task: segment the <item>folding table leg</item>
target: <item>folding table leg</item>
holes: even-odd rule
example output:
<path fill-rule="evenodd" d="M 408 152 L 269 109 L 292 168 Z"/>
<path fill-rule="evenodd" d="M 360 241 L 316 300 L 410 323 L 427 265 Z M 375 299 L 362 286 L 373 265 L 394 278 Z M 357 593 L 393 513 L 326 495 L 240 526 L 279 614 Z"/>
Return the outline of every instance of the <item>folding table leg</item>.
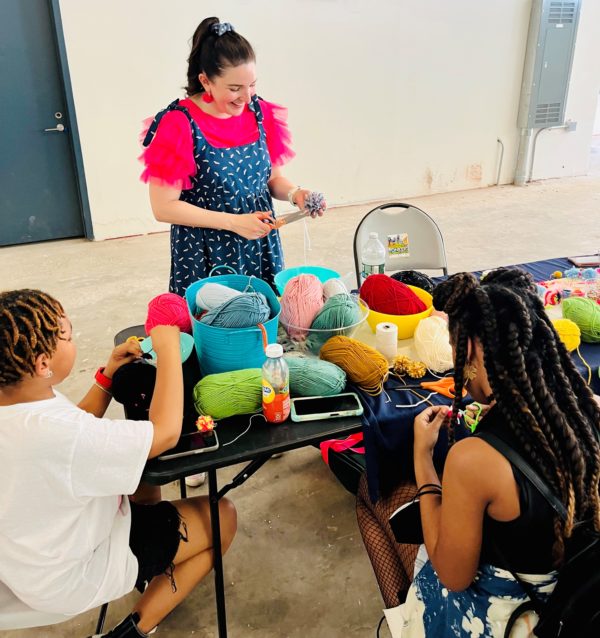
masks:
<path fill-rule="evenodd" d="M 208 469 L 209 497 L 211 520 L 211 526 L 213 542 L 214 566 L 215 588 L 215 592 L 217 611 L 218 633 L 218 638 L 227 638 L 226 615 L 223 568 L 220 529 L 219 504 L 219 498 L 217 482 L 216 469 Z"/>

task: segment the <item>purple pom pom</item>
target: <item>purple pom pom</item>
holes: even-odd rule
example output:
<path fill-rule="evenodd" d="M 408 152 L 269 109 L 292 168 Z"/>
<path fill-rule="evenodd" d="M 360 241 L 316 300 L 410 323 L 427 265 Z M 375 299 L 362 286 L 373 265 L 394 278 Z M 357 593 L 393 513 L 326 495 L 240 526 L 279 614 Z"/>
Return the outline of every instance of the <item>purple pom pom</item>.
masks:
<path fill-rule="evenodd" d="M 326 204 L 325 199 L 323 194 L 318 192 L 310 192 L 305 199 L 304 206 L 305 210 L 313 217 L 317 216 L 319 212 L 326 208 Z"/>

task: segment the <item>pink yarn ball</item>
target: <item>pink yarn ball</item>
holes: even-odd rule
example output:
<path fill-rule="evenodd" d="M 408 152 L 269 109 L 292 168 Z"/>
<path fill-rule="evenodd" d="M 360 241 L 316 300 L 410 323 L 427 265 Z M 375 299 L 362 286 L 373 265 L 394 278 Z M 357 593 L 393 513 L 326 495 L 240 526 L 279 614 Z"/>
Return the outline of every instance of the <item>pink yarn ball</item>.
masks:
<path fill-rule="evenodd" d="M 186 301 L 178 295 L 173 293 L 165 293 L 157 296 L 149 302 L 147 318 L 145 325 L 146 334 L 150 334 L 151 329 L 158 325 L 175 325 L 179 327 L 182 332 L 191 333 L 192 329 L 191 320 Z"/>
<path fill-rule="evenodd" d="M 323 295 L 323 285 L 316 276 L 309 274 L 301 274 L 289 280 L 285 288 L 281 301 L 281 312 L 280 319 L 290 337 L 300 340 L 306 338 L 306 329 L 310 328 L 315 317 L 324 304 Z"/>

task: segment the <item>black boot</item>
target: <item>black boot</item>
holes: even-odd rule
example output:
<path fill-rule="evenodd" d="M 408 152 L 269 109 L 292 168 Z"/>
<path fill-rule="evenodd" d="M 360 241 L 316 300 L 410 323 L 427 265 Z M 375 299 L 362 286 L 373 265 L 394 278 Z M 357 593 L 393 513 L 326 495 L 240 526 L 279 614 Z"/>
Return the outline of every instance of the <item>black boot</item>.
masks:
<path fill-rule="evenodd" d="M 99 634 L 95 634 L 88 638 L 145 638 L 149 635 L 139 629 L 137 625 L 140 618 L 138 613 L 134 612 L 126 618 L 113 629 L 107 633 Z"/>

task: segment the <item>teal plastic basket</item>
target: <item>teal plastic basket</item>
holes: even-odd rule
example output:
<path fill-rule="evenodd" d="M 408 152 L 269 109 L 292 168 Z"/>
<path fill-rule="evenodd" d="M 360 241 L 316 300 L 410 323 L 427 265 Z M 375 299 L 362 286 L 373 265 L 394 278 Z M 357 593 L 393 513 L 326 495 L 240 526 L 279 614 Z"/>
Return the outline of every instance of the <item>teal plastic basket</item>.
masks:
<path fill-rule="evenodd" d="M 204 324 L 195 318 L 197 292 L 207 283 L 218 283 L 240 291 L 251 291 L 264 294 L 271 309 L 271 318 L 263 324 L 266 334 L 267 343 L 276 343 L 280 310 L 280 304 L 271 286 L 259 278 L 233 274 L 207 277 L 190 285 L 186 290 L 185 297 L 191 316 L 195 349 L 203 375 L 249 368 L 260 368 L 265 360 L 263 331 L 258 327 L 237 329 L 217 327 Z"/>
<path fill-rule="evenodd" d="M 340 274 L 336 271 L 328 268 L 315 266 L 299 266 L 301 267 L 296 267 L 285 269 L 276 274 L 274 280 L 280 295 L 283 294 L 285 287 L 289 280 L 298 275 L 303 274 L 311 274 L 315 276 L 323 283 L 332 278 L 340 278 Z"/>

